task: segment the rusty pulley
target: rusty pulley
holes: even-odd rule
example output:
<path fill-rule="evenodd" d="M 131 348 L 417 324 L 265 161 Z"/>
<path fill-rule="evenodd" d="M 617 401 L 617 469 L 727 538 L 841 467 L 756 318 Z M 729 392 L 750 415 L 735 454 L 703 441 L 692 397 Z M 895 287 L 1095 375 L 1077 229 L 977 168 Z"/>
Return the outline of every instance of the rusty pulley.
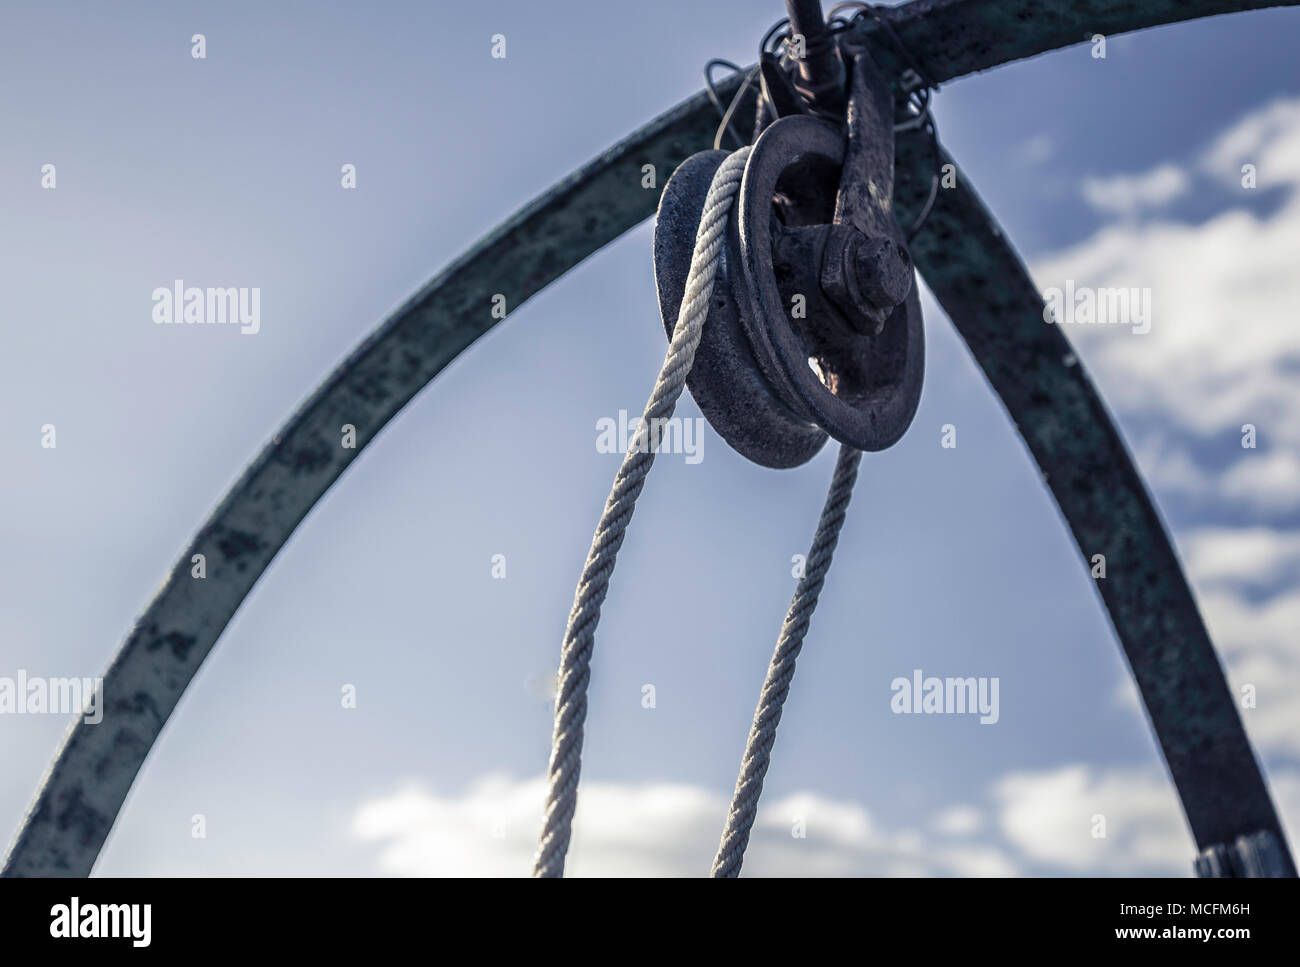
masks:
<path fill-rule="evenodd" d="M 761 466 L 796 467 L 812 458 L 830 437 L 857 449 L 877 452 L 897 442 L 910 424 L 919 402 L 924 365 L 922 322 L 911 257 L 893 209 L 894 141 L 893 97 L 865 51 L 809 30 L 809 54 L 789 76 L 771 59 L 764 60 L 760 117 L 776 115 L 759 134 L 747 164 L 709 316 L 688 384 L 705 417 L 732 447 Z M 727 151 L 715 150 L 692 155 L 673 174 L 661 197 L 654 239 L 655 271 L 662 316 L 669 336 L 676 322 L 705 194 Z"/>

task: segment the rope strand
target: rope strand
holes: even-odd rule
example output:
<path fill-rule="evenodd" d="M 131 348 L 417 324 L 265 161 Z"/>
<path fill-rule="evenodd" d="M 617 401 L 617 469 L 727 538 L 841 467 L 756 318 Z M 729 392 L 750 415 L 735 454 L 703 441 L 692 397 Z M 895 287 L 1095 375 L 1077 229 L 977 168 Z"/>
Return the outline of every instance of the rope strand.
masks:
<path fill-rule="evenodd" d="M 713 878 L 733 878 L 738 876 L 755 817 L 784 705 L 794 673 L 796 663 L 832 559 L 857 476 L 862 451 L 841 446 L 832 480 L 811 546 L 803 576 L 799 580 L 768 670 L 749 735 L 727 820 L 712 870 Z"/>
<path fill-rule="evenodd" d="M 682 392 L 701 337 L 724 244 L 728 217 L 751 148 L 745 147 L 727 157 L 714 176 L 705 201 L 679 315 L 665 360 L 644 412 L 643 418 L 619 469 L 596 531 L 578 585 L 566 630 L 561 657 L 545 817 L 532 873 L 536 877 L 562 877 L 576 804 L 594 635 L 615 563 L 638 498 L 656 455 L 657 438 L 645 439 L 654 420 L 670 417 Z"/>

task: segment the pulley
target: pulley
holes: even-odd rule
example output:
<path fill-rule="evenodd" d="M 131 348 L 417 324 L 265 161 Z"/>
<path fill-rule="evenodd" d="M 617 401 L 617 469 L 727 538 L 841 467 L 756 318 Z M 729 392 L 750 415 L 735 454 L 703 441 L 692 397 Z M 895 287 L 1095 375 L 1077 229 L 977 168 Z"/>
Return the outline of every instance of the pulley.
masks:
<path fill-rule="evenodd" d="M 911 423 L 919 401 L 924 366 L 922 322 L 913 268 L 904 233 L 893 212 L 894 116 L 891 92 L 864 49 L 836 41 L 822 26 L 809 32 L 808 47 L 819 54 L 812 71 L 806 59 L 792 79 L 769 57 L 762 64 L 764 94 L 759 103 L 759 134 L 749 158 L 728 232 L 709 316 L 687 385 L 704 415 L 729 445 L 754 462 L 773 468 L 797 467 L 812 458 L 830 437 L 859 450 L 878 451 L 895 444 Z M 664 326 L 670 337 L 677 318 L 706 192 L 727 151 L 715 150 L 694 154 L 678 168 L 664 188 L 653 240 L 656 282 Z"/>

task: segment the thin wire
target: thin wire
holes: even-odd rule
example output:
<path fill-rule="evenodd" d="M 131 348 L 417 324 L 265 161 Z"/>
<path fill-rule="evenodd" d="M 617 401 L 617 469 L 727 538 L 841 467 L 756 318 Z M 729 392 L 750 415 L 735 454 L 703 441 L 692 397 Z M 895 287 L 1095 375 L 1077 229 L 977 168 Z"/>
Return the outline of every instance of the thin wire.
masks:
<path fill-rule="evenodd" d="M 878 5 L 850 0 L 850 2 L 841 3 L 831 9 L 832 16 L 841 9 L 856 8 L 860 12 L 854 16 L 852 24 L 868 16 L 877 23 L 888 36 L 891 42 L 916 75 L 925 88 L 937 90 L 939 85 L 932 80 L 930 74 L 922 68 L 920 64 L 898 35 L 891 21 L 882 14 L 885 8 Z"/>
<path fill-rule="evenodd" d="M 734 114 L 741 103 L 744 95 L 759 73 L 760 67 L 756 65 L 748 72 L 744 81 L 738 88 L 729 105 L 715 134 L 713 145 L 714 150 L 721 149 L 723 135 L 729 130 Z M 743 146 L 744 142 L 733 130 L 733 136 L 737 137 Z"/>
<path fill-rule="evenodd" d="M 714 878 L 730 878 L 738 876 L 755 817 L 783 709 L 795 671 L 795 667 L 833 557 L 857 475 L 862 452 L 842 445 L 806 563 L 805 573 L 799 581 L 775 648 L 760 696 L 743 757 L 728 816 L 712 869 Z"/>
<path fill-rule="evenodd" d="M 932 118 L 926 127 L 931 136 L 931 143 L 934 156 L 934 170 L 932 175 L 930 191 L 921 211 L 907 232 L 906 241 L 909 248 L 932 212 L 937 200 L 941 177 L 942 154 L 937 134 L 937 128 Z"/>
<path fill-rule="evenodd" d="M 866 12 L 870 5 L 866 3 L 855 0 L 848 0 L 848 2 L 841 2 L 831 7 L 827 14 L 828 20 L 838 16 L 843 10 L 853 9 L 859 11 L 859 15 Z"/>
<path fill-rule="evenodd" d="M 670 345 L 641 422 L 618 471 L 599 522 L 577 587 L 564 638 L 560 665 L 545 817 L 533 870 L 534 877 L 562 877 L 576 807 L 590 671 L 595 632 L 617 556 L 648 473 L 653 465 L 659 440 L 654 428 L 671 416 L 691 368 L 707 316 L 724 243 L 728 218 L 751 148 L 744 147 L 727 157 L 714 175 L 703 208 L 684 294 Z"/>
<path fill-rule="evenodd" d="M 723 104 L 712 76 L 713 70 L 719 66 L 727 67 L 734 73 L 739 73 L 744 69 L 730 60 L 719 58 L 713 58 L 707 62 L 704 68 L 704 74 L 706 89 L 711 100 L 725 121 L 727 114 L 727 108 Z M 746 142 L 735 130 L 729 121 L 726 124 L 726 129 L 732 136 L 738 147 L 743 146 Z"/>
<path fill-rule="evenodd" d="M 789 27 L 789 18 L 783 18 L 772 25 L 763 36 L 759 46 L 760 54 L 769 51 L 769 44 L 778 32 L 784 27 Z"/>
<path fill-rule="evenodd" d="M 895 125 L 896 133 L 918 129 L 932 122 L 928 109 L 929 95 L 939 87 L 902 42 L 890 21 L 881 15 L 882 7 L 857 0 L 847 0 L 834 6 L 827 14 L 826 22 L 831 35 L 839 34 L 851 29 L 868 16 L 878 23 L 916 78 L 918 86 L 905 92 L 911 105 L 916 112 L 915 116 Z M 783 67 L 791 61 L 786 46 L 791 36 L 790 31 L 780 32 L 789 26 L 789 18 L 783 18 L 772 25 L 763 36 L 759 45 L 759 68 L 764 53 L 774 53 Z M 731 62 L 720 58 L 714 58 L 705 64 L 705 80 L 710 98 L 720 112 L 724 112 L 711 75 L 712 68 L 725 65 L 735 71 L 743 69 Z M 858 11 L 853 18 L 846 18 L 839 15 L 846 10 Z M 729 124 L 728 128 L 739 143 L 745 143 Z M 720 147 L 720 139 L 715 136 L 715 148 Z M 742 92 L 732 98 L 734 105 Z"/>
<path fill-rule="evenodd" d="M 733 73 L 740 72 L 743 68 L 731 61 L 721 58 L 711 58 L 704 66 L 704 76 L 707 90 L 711 100 L 720 114 L 725 112 L 725 107 L 722 103 L 716 88 L 716 84 L 712 78 L 712 71 L 719 66 L 728 67 Z"/>

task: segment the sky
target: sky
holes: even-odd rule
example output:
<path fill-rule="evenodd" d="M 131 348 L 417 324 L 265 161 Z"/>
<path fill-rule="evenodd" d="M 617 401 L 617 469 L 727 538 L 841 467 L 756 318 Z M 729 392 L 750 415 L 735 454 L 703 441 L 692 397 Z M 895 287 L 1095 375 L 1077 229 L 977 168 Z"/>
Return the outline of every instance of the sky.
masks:
<path fill-rule="evenodd" d="M 748 63 L 780 3 L 408 3 L 9 3 L 0 12 L 0 326 L 0 676 L 98 676 L 208 512 L 297 404 L 385 316 L 494 224 L 642 123 L 698 90 L 709 57 Z M 382 432 L 306 519 L 235 616 L 154 747 L 94 871 L 101 875 L 527 875 L 541 819 L 556 663 L 575 582 L 620 456 L 598 449 L 598 421 L 641 408 L 665 351 L 645 222 L 519 308 L 454 362 Z M 1170 528 L 1237 695 L 1292 842 L 1300 838 L 1300 279 L 1300 12 L 1276 9 L 1109 38 L 1104 60 L 1086 44 L 946 84 L 933 98 L 941 137 L 1029 263 L 1037 284 L 1149 289 L 1151 330 L 1074 325 L 1066 331 L 1108 402 Z M 925 294 L 927 380 L 913 428 L 893 449 L 867 457 L 780 728 L 745 872 L 752 875 L 1189 875 L 1195 848 L 1089 572 L 1010 422 L 941 309 Z M 707 875 L 760 687 L 831 474 L 833 446 L 798 470 L 770 471 L 747 462 L 708 429 L 699 462 L 668 453 L 657 460 L 620 557 L 597 637 L 571 875 Z M 66 715 L 0 713 L 0 831 L 15 830 L 69 720 Z M 173 283 L 260 288 L 260 329 L 155 325 L 153 291 Z M 895 714 L 891 683 L 915 672 L 998 680 L 999 716 Z M 356 165 L 356 189 L 341 187 L 342 165 Z M 492 35 L 506 36 L 506 58 L 491 57 Z"/>

